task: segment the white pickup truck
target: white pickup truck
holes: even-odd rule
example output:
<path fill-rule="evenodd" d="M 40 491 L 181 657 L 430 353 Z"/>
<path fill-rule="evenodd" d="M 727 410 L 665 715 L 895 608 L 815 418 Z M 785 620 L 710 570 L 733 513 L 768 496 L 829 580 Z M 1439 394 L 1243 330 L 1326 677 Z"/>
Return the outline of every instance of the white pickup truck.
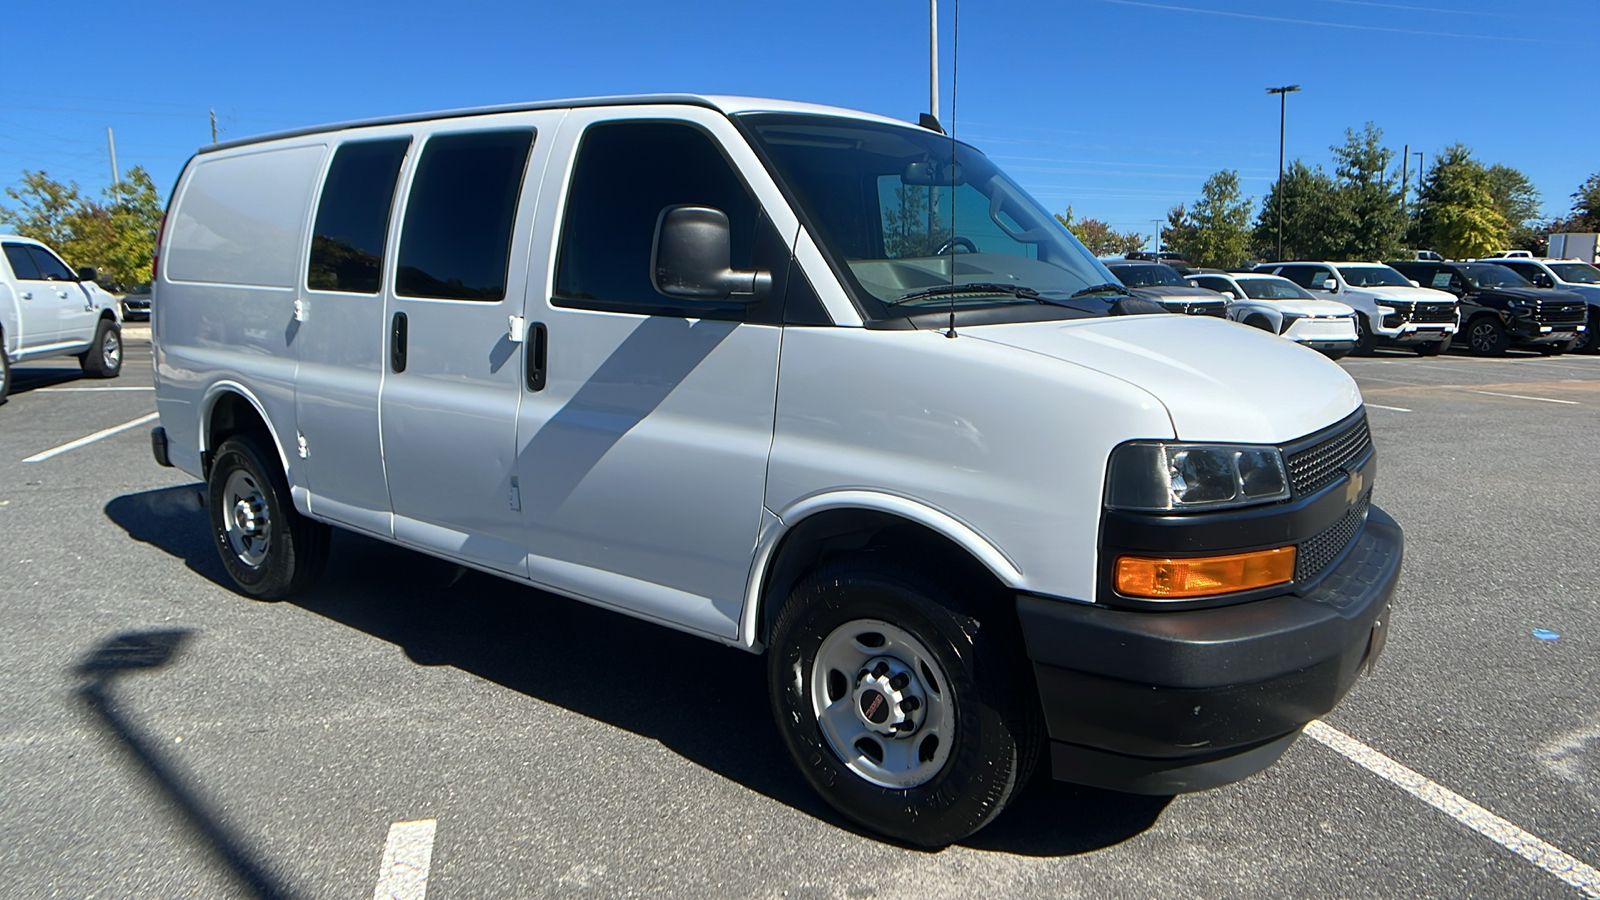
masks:
<path fill-rule="evenodd" d="M 96 271 L 86 266 L 75 273 L 46 245 L 25 237 L 0 234 L 0 344 L 0 403 L 4 402 L 10 388 L 11 363 L 35 358 L 75 355 L 88 377 L 109 378 L 119 374 L 122 360 L 121 323 L 115 298 L 95 283 Z"/>

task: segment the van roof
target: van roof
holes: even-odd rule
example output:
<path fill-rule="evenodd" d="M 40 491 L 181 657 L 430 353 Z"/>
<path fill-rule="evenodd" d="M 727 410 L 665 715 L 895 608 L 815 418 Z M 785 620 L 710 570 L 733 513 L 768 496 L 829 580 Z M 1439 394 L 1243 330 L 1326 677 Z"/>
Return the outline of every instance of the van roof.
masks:
<path fill-rule="evenodd" d="M 794 101 L 724 95 L 668 94 L 623 95 L 536 101 L 404 114 L 299 128 L 205 145 L 197 151 L 201 154 L 276 140 L 366 127 L 505 113 L 539 110 L 632 105 L 690 105 L 716 110 L 728 115 L 755 112 L 780 112 L 838 116 L 905 126 L 911 123 L 885 116 L 837 107 Z"/>

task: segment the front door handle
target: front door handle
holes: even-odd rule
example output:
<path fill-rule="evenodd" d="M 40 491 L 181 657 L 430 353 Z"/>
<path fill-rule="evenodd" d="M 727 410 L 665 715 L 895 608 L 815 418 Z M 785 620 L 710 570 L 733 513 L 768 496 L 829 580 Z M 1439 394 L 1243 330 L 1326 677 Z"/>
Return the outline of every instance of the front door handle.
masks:
<path fill-rule="evenodd" d="M 33 293 L 30 291 L 25 291 L 20 295 L 23 300 L 33 300 Z"/>
<path fill-rule="evenodd" d="M 404 371 L 406 367 L 408 325 L 406 313 L 402 312 L 395 312 L 393 319 L 391 333 L 391 367 L 396 374 Z"/>
<path fill-rule="evenodd" d="M 543 391 L 546 383 L 548 334 L 546 325 L 540 321 L 529 324 L 524 350 L 527 362 L 526 381 L 528 389 L 533 392 Z"/>

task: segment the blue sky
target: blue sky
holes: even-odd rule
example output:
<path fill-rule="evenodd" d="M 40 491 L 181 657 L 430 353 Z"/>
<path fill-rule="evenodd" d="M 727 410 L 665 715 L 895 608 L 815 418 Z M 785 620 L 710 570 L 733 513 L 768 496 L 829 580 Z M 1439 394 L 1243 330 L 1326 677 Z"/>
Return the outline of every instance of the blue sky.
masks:
<path fill-rule="evenodd" d="M 1600 111 L 1594 100 L 1592 63 L 1600 27 L 1600 2 L 1577 0 L 1516 4 L 1476 0 L 965 0 L 960 9 L 958 58 L 954 52 L 956 1 L 940 0 L 941 118 L 966 140 L 988 153 L 1050 209 L 1105 219 L 1121 230 L 1150 230 L 1170 205 L 1194 201 L 1207 175 L 1232 167 L 1258 202 L 1276 178 L 1279 106 L 1265 87 L 1300 83 L 1288 100 L 1287 156 L 1329 166 L 1329 146 L 1370 119 L 1398 155 L 1404 143 L 1432 157 L 1448 143 L 1466 142 L 1484 162 L 1516 166 L 1543 192 L 1546 214 L 1564 213 L 1578 184 L 1600 169 Z M 119 166 L 144 165 L 165 193 L 194 149 L 208 142 L 211 109 L 224 139 L 307 125 L 411 111 L 585 95 L 678 91 L 769 96 L 839 105 L 913 120 L 928 104 L 928 0 L 814 0 L 810 3 L 599 0 L 559 3 L 500 0 L 261 3 L 77 0 L 34 3 L 6 2 L 8 45 L 28 34 L 26 53 L 12 57 L 0 110 L 0 185 L 15 186 L 24 169 L 44 171 L 96 193 L 110 181 L 106 128 L 114 128 Z"/>

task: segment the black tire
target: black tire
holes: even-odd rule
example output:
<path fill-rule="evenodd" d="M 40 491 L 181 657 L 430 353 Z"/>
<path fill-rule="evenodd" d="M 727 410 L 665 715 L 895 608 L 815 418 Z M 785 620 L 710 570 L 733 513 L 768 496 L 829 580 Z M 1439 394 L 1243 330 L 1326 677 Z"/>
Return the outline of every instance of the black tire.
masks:
<path fill-rule="evenodd" d="M 1439 341 L 1426 343 L 1415 345 L 1414 349 L 1418 356 L 1425 357 L 1432 357 L 1440 355 L 1448 346 L 1450 342 L 1449 339 Z"/>
<path fill-rule="evenodd" d="M 4 333 L 0 330 L 0 405 L 6 404 L 11 384 L 11 369 L 8 357 L 4 350 Z"/>
<path fill-rule="evenodd" d="M 1356 317 L 1357 341 L 1350 355 L 1361 357 L 1369 357 L 1374 355 L 1376 340 L 1369 321 L 1366 315 L 1358 312 Z"/>
<path fill-rule="evenodd" d="M 1600 307 L 1588 306 L 1587 326 L 1585 334 L 1578 340 L 1573 352 L 1585 354 L 1600 354 Z"/>
<path fill-rule="evenodd" d="M 88 350 L 79 356 L 80 365 L 85 375 L 94 378 L 112 378 L 120 374 L 122 363 L 122 347 L 120 327 L 110 319 L 102 318 L 97 325 L 93 340 Z"/>
<path fill-rule="evenodd" d="M 1043 740 L 1036 689 L 1014 617 L 1003 603 L 981 608 L 971 602 L 983 593 L 961 587 L 960 583 L 868 552 L 836 560 L 810 573 L 792 590 L 775 623 L 768 652 L 769 690 L 780 734 L 805 778 L 830 805 L 857 824 L 911 845 L 939 848 L 971 835 L 996 817 L 1030 777 Z M 859 716 L 853 728 L 870 730 L 875 705 L 867 704 L 874 672 L 817 672 L 818 655 L 842 644 L 847 647 L 895 647 L 895 632 L 920 642 L 934 668 L 906 661 L 900 670 L 922 673 L 899 690 L 926 697 L 916 708 L 890 699 L 888 711 L 899 718 L 906 708 L 923 710 L 925 719 L 888 738 L 866 734 L 867 750 L 850 753 L 852 764 L 833 745 L 812 697 L 838 711 L 836 722 Z M 903 787 L 871 781 L 860 770 L 873 745 L 879 747 L 879 760 L 904 753 L 916 767 Z M 942 758 L 928 744 L 942 733 L 949 739 Z M 875 629 L 891 632 L 888 644 L 870 642 Z"/>
<path fill-rule="evenodd" d="M 208 478 L 208 505 L 214 541 L 225 568 L 244 593 L 261 600 L 288 597 L 312 585 L 326 564 L 331 529 L 326 525 L 304 517 L 293 507 L 285 476 L 274 454 L 253 437 L 241 435 L 226 439 L 217 449 Z"/>
<path fill-rule="evenodd" d="M 1470 322 L 1467 328 L 1467 342 L 1469 351 L 1472 355 L 1482 357 L 1501 357 L 1506 355 L 1509 343 L 1503 326 L 1495 316 L 1480 316 Z"/>

